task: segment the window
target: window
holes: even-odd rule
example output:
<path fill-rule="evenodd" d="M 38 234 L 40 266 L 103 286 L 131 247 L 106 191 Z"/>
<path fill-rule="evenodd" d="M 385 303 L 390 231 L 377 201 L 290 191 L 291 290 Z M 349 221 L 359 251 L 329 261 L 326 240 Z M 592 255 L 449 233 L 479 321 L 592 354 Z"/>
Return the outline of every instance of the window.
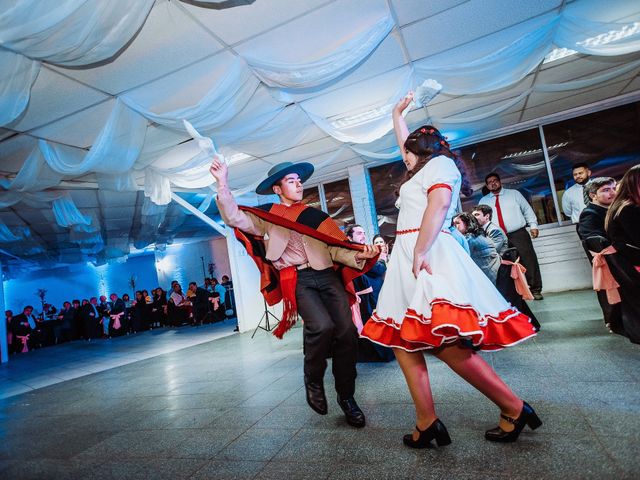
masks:
<path fill-rule="evenodd" d="M 378 225 L 380 234 L 384 237 L 386 242 L 392 242 L 395 236 L 396 226 L 398 214 L 398 210 L 395 205 L 397 198 L 397 193 L 403 181 L 406 171 L 406 167 L 402 161 L 395 162 L 372 168 L 369 171 L 371 182 L 373 189 Z"/>
<path fill-rule="evenodd" d="M 316 208 L 321 210 L 321 204 L 318 187 L 305 187 L 304 190 L 302 203 L 308 206 Z"/>
<path fill-rule="evenodd" d="M 500 175 L 503 188 L 516 189 L 522 194 L 532 207 L 540 224 L 546 224 L 558 222 L 547 173 L 544 155 L 538 129 L 537 128 L 463 147 L 460 152 L 467 167 L 468 175 L 474 191 L 470 197 L 461 197 L 463 211 L 471 211 L 476 206 L 483 195 L 482 190 L 485 185 L 484 180 L 487 174 L 494 171 Z"/>
<path fill-rule="evenodd" d="M 342 230 L 347 225 L 354 222 L 354 213 L 348 179 L 345 179 L 334 182 L 324 184 L 325 197 L 328 213 L 336 222 Z"/>
<path fill-rule="evenodd" d="M 543 129 L 550 159 L 560 205 L 565 190 L 574 184 L 572 176 L 572 164 L 585 163 L 589 166 L 593 176 L 607 176 L 619 180 L 630 166 L 640 163 L 640 102 L 637 102 L 544 126 Z M 568 220 L 564 213 L 563 219 Z"/>

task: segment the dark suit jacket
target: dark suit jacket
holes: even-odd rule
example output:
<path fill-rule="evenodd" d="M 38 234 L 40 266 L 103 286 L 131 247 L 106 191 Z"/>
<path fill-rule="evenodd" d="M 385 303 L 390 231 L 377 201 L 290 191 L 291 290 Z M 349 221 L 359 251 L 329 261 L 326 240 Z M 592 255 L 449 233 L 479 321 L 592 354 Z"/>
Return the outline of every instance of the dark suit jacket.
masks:
<path fill-rule="evenodd" d="M 23 313 L 13 316 L 10 324 L 10 328 L 13 334 L 19 336 L 24 336 L 33 332 L 28 321 L 27 316 Z"/>
<path fill-rule="evenodd" d="M 608 237 L 605 230 L 605 219 L 608 209 L 592 203 L 590 203 L 581 213 L 577 227 L 578 234 L 581 240 L 594 236 Z"/>
<path fill-rule="evenodd" d="M 640 266 L 640 206 L 634 205 L 628 205 L 622 209 L 617 217 L 611 220 L 608 231 L 608 235 L 613 245 L 622 256 L 634 266 Z"/>
<path fill-rule="evenodd" d="M 197 287 L 195 298 L 193 303 L 196 308 L 201 309 L 206 309 L 209 301 L 209 297 L 213 297 L 213 293 L 211 293 L 205 289 L 200 287 Z"/>

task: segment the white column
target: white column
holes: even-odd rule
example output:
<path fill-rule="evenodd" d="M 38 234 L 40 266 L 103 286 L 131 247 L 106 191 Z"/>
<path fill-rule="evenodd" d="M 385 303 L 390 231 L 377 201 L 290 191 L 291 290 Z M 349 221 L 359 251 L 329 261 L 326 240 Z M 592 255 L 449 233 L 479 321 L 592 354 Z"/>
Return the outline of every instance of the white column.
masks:
<path fill-rule="evenodd" d="M 7 363 L 9 358 L 8 353 L 7 332 L 5 316 L 4 317 L 5 308 L 4 289 L 3 282 L 2 265 L 0 262 L 0 346 L 1 352 L 0 363 Z"/>
<path fill-rule="evenodd" d="M 372 240 L 373 236 L 379 232 L 377 220 L 377 214 L 374 201 L 373 191 L 368 170 L 362 163 L 348 168 L 350 190 L 355 219 L 355 223 L 361 225 L 365 231 L 369 244 Z"/>

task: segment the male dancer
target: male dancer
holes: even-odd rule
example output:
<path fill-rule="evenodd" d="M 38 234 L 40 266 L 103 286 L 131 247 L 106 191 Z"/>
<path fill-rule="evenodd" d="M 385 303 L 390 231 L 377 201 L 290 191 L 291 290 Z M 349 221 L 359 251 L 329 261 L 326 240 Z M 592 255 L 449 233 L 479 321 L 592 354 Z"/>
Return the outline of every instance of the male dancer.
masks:
<path fill-rule="evenodd" d="M 313 173 L 313 165 L 305 162 L 296 164 L 286 162 L 275 165 L 255 191 L 259 194 L 268 195 L 274 193 L 280 197 L 280 204 L 269 204 L 256 207 L 238 207 L 227 185 L 228 170 L 224 161 L 215 156 L 210 170 L 218 185 L 217 205 L 226 224 L 235 228 L 236 235 L 256 262 L 262 275 L 261 290 L 269 305 L 283 300 L 284 308 L 283 317 L 273 335 L 280 337 L 295 323 L 298 312 L 304 320 L 304 371 L 307 402 L 313 410 L 322 415 L 328 413 L 323 383 L 327 356 L 332 355 L 332 366 L 339 405 L 343 410 L 348 424 L 355 427 L 365 427 L 365 416 L 354 400 L 358 333 L 352 321 L 347 291 L 352 279 L 360 275 L 374 264 L 379 251 L 374 247 L 350 244 L 333 220 L 323 212 L 302 204 L 303 184 Z"/>

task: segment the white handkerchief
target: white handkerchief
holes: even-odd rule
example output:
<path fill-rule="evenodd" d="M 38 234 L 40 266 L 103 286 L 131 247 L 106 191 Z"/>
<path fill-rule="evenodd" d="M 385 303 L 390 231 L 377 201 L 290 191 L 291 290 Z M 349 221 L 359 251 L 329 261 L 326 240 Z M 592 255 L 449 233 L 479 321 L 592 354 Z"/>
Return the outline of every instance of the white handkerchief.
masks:
<path fill-rule="evenodd" d="M 218 153 L 213 142 L 211 138 L 205 137 L 200 134 L 193 126 L 190 122 L 183 118 L 183 123 L 187 131 L 196 142 L 199 148 L 210 157 L 217 155 L 221 158 L 222 161 L 225 161 L 224 156 Z"/>
<path fill-rule="evenodd" d="M 414 98 L 418 104 L 421 104 L 424 108 L 441 90 L 443 86 L 433 79 L 428 79 L 419 86 L 417 88 L 414 95 Z"/>

